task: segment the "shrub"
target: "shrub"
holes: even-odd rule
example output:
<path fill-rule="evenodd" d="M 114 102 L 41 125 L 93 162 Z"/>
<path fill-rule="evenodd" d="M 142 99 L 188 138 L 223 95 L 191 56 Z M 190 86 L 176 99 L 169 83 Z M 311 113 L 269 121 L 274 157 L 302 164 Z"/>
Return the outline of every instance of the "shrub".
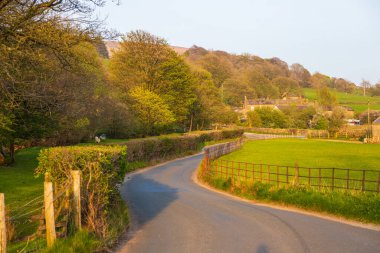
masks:
<path fill-rule="evenodd" d="M 80 170 L 82 173 L 81 189 L 82 199 L 82 207 L 83 221 L 88 230 L 93 232 L 101 238 L 107 238 L 110 229 L 108 225 L 109 224 L 110 212 L 116 204 L 122 201 L 119 194 L 118 185 L 121 181 L 124 175 L 126 168 L 126 147 L 102 146 L 89 146 L 85 147 L 58 147 L 41 150 L 40 154 L 38 158 L 39 164 L 36 170 L 36 175 L 42 175 L 48 171 L 52 181 L 58 186 L 66 183 L 71 177 L 70 170 Z"/>
<path fill-rule="evenodd" d="M 199 151 L 200 147 L 203 147 L 206 141 L 218 141 L 224 139 L 228 139 L 241 137 L 245 131 L 238 129 L 236 130 L 229 130 L 215 131 L 198 134 L 191 134 L 183 136 L 165 137 L 156 137 L 132 140 L 126 143 L 128 150 L 128 154 L 127 158 L 128 162 L 145 161 L 149 161 L 153 159 L 165 159 L 165 158 L 178 156 L 189 153 Z"/>

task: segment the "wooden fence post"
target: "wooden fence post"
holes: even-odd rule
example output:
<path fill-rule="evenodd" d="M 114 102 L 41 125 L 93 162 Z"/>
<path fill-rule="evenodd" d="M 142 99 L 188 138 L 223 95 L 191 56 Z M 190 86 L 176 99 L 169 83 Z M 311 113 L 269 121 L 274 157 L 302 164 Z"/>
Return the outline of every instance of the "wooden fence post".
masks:
<path fill-rule="evenodd" d="M 54 207 L 53 190 L 53 186 L 52 182 L 49 182 L 45 181 L 44 184 L 44 198 L 45 218 L 46 233 L 47 245 L 49 247 L 51 247 L 56 239 L 55 223 L 54 212 Z"/>
<path fill-rule="evenodd" d="M 295 167 L 295 172 L 293 180 L 293 185 L 297 185 L 299 182 L 299 168 L 298 163 L 296 163 L 294 169 Z"/>
<path fill-rule="evenodd" d="M 72 170 L 71 173 L 73 180 L 72 188 L 73 194 L 73 202 L 74 208 L 73 206 L 74 216 L 74 222 L 77 229 L 80 230 L 81 228 L 81 196 L 80 192 L 81 178 L 81 172 L 78 170 Z"/>
<path fill-rule="evenodd" d="M 0 193 L 0 253 L 6 253 L 6 245 L 7 241 L 6 232 L 6 222 L 5 203 L 5 197 L 3 193 Z"/>

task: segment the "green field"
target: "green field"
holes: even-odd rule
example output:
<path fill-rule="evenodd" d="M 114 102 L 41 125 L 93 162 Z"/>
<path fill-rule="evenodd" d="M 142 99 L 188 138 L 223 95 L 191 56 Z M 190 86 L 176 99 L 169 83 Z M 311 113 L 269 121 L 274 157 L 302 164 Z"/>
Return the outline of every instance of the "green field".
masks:
<path fill-rule="evenodd" d="M 277 181 L 284 183 L 291 183 L 295 176 L 296 172 L 296 167 L 298 167 L 299 182 L 306 185 L 310 184 L 315 186 L 321 184 L 326 186 L 345 187 L 356 189 L 362 189 L 362 183 L 358 180 L 363 178 L 363 170 L 367 170 L 364 176 L 365 180 L 370 180 L 375 181 L 366 183 L 364 187 L 365 190 L 377 190 L 380 173 L 380 145 L 371 145 L 351 143 L 310 140 L 288 139 L 271 140 L 249 141 L 245 143 L 242 149 L 226 155 L 214 161 L 214 166 L 213 170 L 218 170 L 215 173 L 224 175 L 233 173 L 234 177 L 241 179 L 254 177 L 258 181 L 277 183 Z M 312 177 L 309 182 L 308 176 Z"/>
<path fill-rule="evenodd" d="M 337 100 L 338 100 L 339 104 L 351 107 L 354 111 L 359 113 L 363 112 L 367 110 L 367 104 L 369 100 L 370 102 L 370 109 L 373 110 L 380 110 L 380 97 L 371 97 L 365 96 L 358 94 L 351 94 L 332 90 L 336 96 Z M 309 88 L 305 88 L 303 89 L 305 97 L 311 101 L 313 101 L 317 99 L 317 90 L 315 89 Z"/>
<path fill-rule="evenodd" d="M 5 198 L 6 205 L 11 205 L 11 209 L 16 209 L 25 203 L 39 195 L 43 195 L 43 178 L 34 178 L 34 170 L 37 166 L 38 163 L 36 158 L 41 148 L 36 147 L 26 149 L 16 152 L 15 158 L 16 162 L 12 166 L 6 167 L 0 167 L 0 192 L 5 193 L 6 199 Z"/>

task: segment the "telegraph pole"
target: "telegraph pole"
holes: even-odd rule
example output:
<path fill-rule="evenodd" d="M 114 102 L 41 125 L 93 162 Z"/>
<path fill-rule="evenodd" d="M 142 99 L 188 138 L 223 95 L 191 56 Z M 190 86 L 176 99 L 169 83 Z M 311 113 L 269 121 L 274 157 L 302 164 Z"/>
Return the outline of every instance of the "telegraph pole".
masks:
<path fill-rule="evenodd" d="M 371 132 L 370 117 L 370 102 L 368 99 L 367 108 L 367 116 L 368 132 L 368 138 L 372 137 L 371 136 Z"/>

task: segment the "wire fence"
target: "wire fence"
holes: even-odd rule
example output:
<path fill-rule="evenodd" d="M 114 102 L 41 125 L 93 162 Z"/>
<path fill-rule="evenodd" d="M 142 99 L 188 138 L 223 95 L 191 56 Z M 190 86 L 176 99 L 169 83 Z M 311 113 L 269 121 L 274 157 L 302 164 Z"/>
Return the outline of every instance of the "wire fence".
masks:
<path fill-rule="evenodd" d="M 68 234 L 71 219 L 72 207 L 71 203 L 74 201 L 73 186 L 73 182 L 72 178 L 68 178 L 64 183 L 55 183 L 51 190 L 50 194 L 44 188 L 44 194 L 37 196 L 23 204 L 17 207 L 13 208 L 12 205 L 8 205 L 4 208 L 4 216 L 1 215 L 2 211 L 0 209 L 0 224 L 5 222 L 5 232 L 3 232 L 5 236 L 0 236 L 0 243 L 9 242 L 14 245 L 22 245 L 17 250 L 17 252 L 36 252 L 47 247 L 44 238 L 48 233 L 46 212 L 48 203 L 46 198 L 51 197 L 51 208 L 53 214 L 52 216 L 54 220 L 54 229 L 55 237 L 64 237 Z M 0 253 L 1 251 L 2 247 L 0 247 Z"/>
<path fill-rule="evenodd" d="M 205 176 L 235 181 L 256 181 L 268 183 L 279 186 L 294 185 L 305 186 L 318 189 L 318 190 L 327 189 L 335 190 L 338 189 L 380 193 L 380 171 L 374 170 L 339 168 L 317 168 L 301 167 L 296 164 L 293 166 L 287 166 L 268 164 L 260 164 L 244 162 L 225 160 L 217 158 L 241 148 L 242 144 L 241 140 L 225 144 L 221 144 L 205 149 L 205 154 L 203 164 L 203 175 Z"/>

